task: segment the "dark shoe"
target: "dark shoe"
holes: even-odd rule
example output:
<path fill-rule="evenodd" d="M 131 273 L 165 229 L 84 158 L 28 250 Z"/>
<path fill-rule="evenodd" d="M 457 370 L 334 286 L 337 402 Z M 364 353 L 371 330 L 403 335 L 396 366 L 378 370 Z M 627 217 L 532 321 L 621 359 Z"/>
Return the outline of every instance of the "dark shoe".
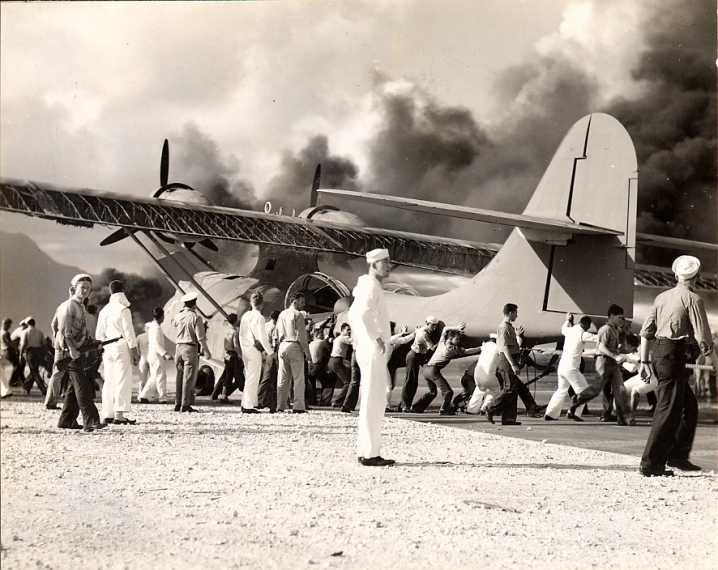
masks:
<path fill-rule="evenodd" d="M 144 398 L 140 398 L 139 401 L 139 403 L 145 404 L 149 404 L 151 403 L 148 399 Z"/>
<path fill-rule="evenodd" d="M 624 420 L 617 420 L 616 423 L 617 426 L 627 427 L 629 424 Z"/>
<path fill-rule="evenodd" d="M 103 421 L 106 424 L 111 424 L 115 423 L 115 420 L 112 418 L 104 418 Z"/>
<path fill-rule="evenodd" d="M 220 399 L 221 402 L 225 404 L 230 404 L 230 399 L 228 397 L 224 397 Z"/>
<path fill-rule="evenodd" d="M 687 459 L 682 459 L 680 460 L 669 460 L 667 463 L 668 466 L 678 469 L 682 471 L 699 471 L 703 469 L 701 467 L 694 464 Z"/>
<path fill-rule="evenodd" d="M 409 413 L 420 414 L 424 412 L 424 410 L 417 409 L 412 406 L 408 411 Z"/>
<path fill-rule="evenodd" d="M 291 412 L 291 413 L 296 414 L 302 414 L 307 413 L 307 410 L 300 409 L 296 410 L 294 408 Z"/>
<path fill-rule="evenodd" d="M 454 416 L 456 415 L 456 411 L 452 410 L 441 410 L 440 413 L 440 415 L 445 416 Z"/>
<path fill-rule="evenodd" d="M 82 429 L 83 426 L 81 425 L 76 422 L 74 422 L 74 423 L 68 426 L 57 426 L 61 429 L 66 429 L 75 430 Z"/>
<path fill-rule="evenodd" d="M 617 421 L 617 417 L 616 416 L 611 414 L 607 416 L 603 415 L 601 416 L 599 421 L 605 423 L 609 423 Z"/>
<path fill-rule="evenodd" d="M 514 426 L 521 425 L 521 422 L 508 420 L 509 421 L 502 421 L 501 425 L 510 426 Z"/>
<path fill-rule="evenodd" d="M 350 414 L 354 411 L 350 409 L 341 408 L 341 412 Z"/>
<path fill-rule="evenodd" d="M 182 406 L 181 408 L 181 412 L 194 413 L 200 413 L 200 411 L 196 409 L 191 406 Z"/>
<path fill-rule="evenodd" d="M 80 432 L 81 433 L 93 433 L 94 431 L 94 427 L 90 426 L 86 426 L 85 428 L 84 426 Z"/>
<path fill-rule="evenodd" d="M 177 404 L 174 407 L 174 411 L 176 412 L 180 412 L 181 410 L 181 406 Z"/>
<path fill-rule="evenodd" d="M 95 423 L 97 424 L 92 424 L 90 427 L 95 430 L 99 430 L 107 428 L 108 423 Z M 116 420 L 115 423 L 117 423 Z"/>
<path fill-rule="evenodd" d="M 583 422 L 584 420 L 580 417 L 574 414 L 567 414 L 567 418 L 572 420 L 576 422 Z"/>
<path fill-rule="evenodd" d="M 665 468 L 661 470 L 657 470 L 645 469 L 642 466 L 639 470 L 642 475 L 646 477 L 670 477 L 674 476 L 674 472 L 670 470 L 666 470 Z"/>
<path fill-rule="evenodd" d="M 127 418 L 124 418 L 120 419 L 114 419 L 113 423 L 117 425 L 134 425 L 136 424 L 136 420 Z"/>
<path fill-rule="evenodd" d="M 558 421 L 558 418 L 554 418 L 550 416 L 546 415 L 545 417 L 544 415 L 544 420 L 547 421 Z"/>
<path fill-rule="evenodd" d="M 495 421 L 493 417 L 493 413 L 487 410 L 486 413 L 487 419 L 489 423 L 494 424 L 495 424 Z"/>
<path fill-rule="evenodd" d="M 385 459 L 379 456 L 375 456 L 377 457 L 367 458 L 359 457 L 358 460 L 361 465 L 368 466 L 390 466 L 395 464 L 395 461 L 390 459 Z"/>
<path fill-rule="evenodd" d="M 248 408 L 242 407 L 241 409 L 242 413 L 252 414 L 256 414 L 260 413 L 259 410 L 258 410 L 254 408 Z"/>
<path fill-rule="evenodd" d="M 51 410 L 57 410 L 60 408 L 55 404 L 47 404 L 45 407 L 46 409 Z"/>

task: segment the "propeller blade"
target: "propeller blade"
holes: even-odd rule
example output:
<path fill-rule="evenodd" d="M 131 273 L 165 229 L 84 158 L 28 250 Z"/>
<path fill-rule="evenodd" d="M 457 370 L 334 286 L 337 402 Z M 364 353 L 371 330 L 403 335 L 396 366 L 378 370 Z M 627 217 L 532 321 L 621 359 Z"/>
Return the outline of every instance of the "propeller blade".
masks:
<path fill-rule="evenodd" d="M 165 139 L 163 144 L 161 157 L 160 174 L 160 186 L 162 187 L 166 186 L 168 181 L 169 167 L 169 144 L 167 139 Z"/>
<path fill-rule="evenodd" d="M 179 189 L 185 189 L 195 191 L 194 188 L 184 183 L 174 182 L 161 187 L 156 190 L 153 195 L 154 198 L 158 198 L 165 192 L 170 192 Z"/>
<path fill-rule="evenodd" d="M 310 198 L 310 207 L 314 208 L 317 204 L 318 193 L 317 190 L 320 186 L 321 176 L 321 164 L 318 164 L 315 170 L 314 176 L 311 189 Z"/>
<path fill-rule="evenodd" d="M 214 252 L 218 252 L 219 250 L 215 243 L 209 238 L 206 238 L 198 242 L 206 248 Z"/>
<path fill-rule="evenodd" d="M 120 228 L 105 238 L 100 242 L 100 246 L 104 246 L 113 244 L 118 242 L 128 237 L 131 233 L 135 233 L 135 230 L 128 230 L 124 228 Z"/>

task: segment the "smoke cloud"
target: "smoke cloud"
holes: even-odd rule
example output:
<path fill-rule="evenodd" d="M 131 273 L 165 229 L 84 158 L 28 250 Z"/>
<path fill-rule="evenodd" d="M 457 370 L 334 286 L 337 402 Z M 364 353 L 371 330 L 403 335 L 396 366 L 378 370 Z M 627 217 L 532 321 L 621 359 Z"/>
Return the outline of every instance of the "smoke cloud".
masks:
<path fill-rule="evenodd" d="M 131 273 L 125 273 L 113 268 L 105 268 L 94 278 L 92 303 L 100 308 L 108 302 L 110 296 L 109 283 L 114 280 L 118 280 L 124 283 L 126 296 L 131 303 L 131 307 L 135 329 L 139 333 L 144 331 L 144 323 L 152 319 L 152 309 L 157 306 L 161 307 L 174 295 L 175 291 L 165 280 L 158 277 L 146 277 Z"/>
<path fill-rule="evenodd" d="M 644 94 L 635 100 L 615 99 L 606 109 L 621 120 L 633 137 L 639 160 L 639 231 L 716 242 L 716 84 L 715 3 L 676 0 L 666 3 L 646 20 L 646 47 L 633 74 L 636 80 L 644 83 Z M 650 252 L 650 259 L 665 263 L 673 255 L 669 252 Z"/>

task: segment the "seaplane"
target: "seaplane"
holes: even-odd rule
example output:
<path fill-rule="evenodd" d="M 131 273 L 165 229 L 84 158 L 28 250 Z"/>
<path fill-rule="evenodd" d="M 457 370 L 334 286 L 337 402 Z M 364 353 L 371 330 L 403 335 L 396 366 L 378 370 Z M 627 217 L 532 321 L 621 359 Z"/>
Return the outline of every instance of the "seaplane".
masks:
<path fill-rule="evenodd" d="M 391 317 L 399 325 L 414 327 L 431 314 L 448 323 L 465 322 L 469 342 L 485 339 L 496 329 L 504 303 L 516 303 L 529 342 L 540 343 L 558 339 L 566 312 L 602 317 L 611 302 L 625 307 L 626 315 L 639 325 L 656 293 L 675 284 L 670 269 L 637 264 L 636 248 L 643 245 L 701 251 L 703 255 L 718 257 L 718 245 L 636 232 L 639 175 L 635 149 L 628 131 L 613 116 L 597 112 L 580 118 L 567 132 L 522 214 L 517 214 L 381 194 L 321 187 L 321 166 L 317 167 L 307 208 L 295 216 L 273 211 L 269 203 L 263 212 L 210 205 L 189 185 L 169 181 L 169 145 L 163 144 L 159 187 L 147 200 L 94 190 L 60 188 L 40 182 L 0 178 L 0 211 L 47 219 L 75 227 L 106 226 L 115 230 L 100 244 L 107 247 L 121 239 L 133 239 L 178 291 L 165 307 L 167 315 L 179 310 L 181 295 L 190 290 L 199 293 L 199 308 L 208 322 L 208 334 L 213 354 L 221 354 L 222 325 L 228 314 L 245 312 L 251 291 L 263 291 L 266 311 L 284 308 L 293 292 L 304 291 L 310 313 L 323 314 L 346 311 L 357 276 L 365 271 L 364 252 L 381 246 L 389 249 L 398 277 L 385 285 Z M 345 206 L 358 199 L 373 205 L 513 227 L 503 246 L 367 226 Z M 244 274 L 217 271 L 212 263 L 234 257 L 248 243 L 256 256 L 255 266 Z M 718 305 L 718 276 L 704 273 L 696 285 L 714 319 Z M 318 204 L 320 196 L 342 205 Z M 167 336 L 172 339 L 175 333 L 165 324 Z"/>

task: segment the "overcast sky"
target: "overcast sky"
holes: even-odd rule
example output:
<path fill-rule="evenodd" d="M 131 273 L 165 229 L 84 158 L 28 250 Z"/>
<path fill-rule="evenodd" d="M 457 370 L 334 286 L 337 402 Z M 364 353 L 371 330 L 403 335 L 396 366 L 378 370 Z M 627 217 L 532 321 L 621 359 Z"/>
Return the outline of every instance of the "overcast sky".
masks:
<path fill-rule="evenodd" d="M 641 52 L 648 2 L 564 0 L 486 0 L 480 1 L 375 0 L 346 2 L 94 3 L 1 3 L 0 168 L 2 175 L 146 196 L 159 185 L 159 155 L 163 138 L 168 137 L 173 151 L 169 178 L 199 183 L 219 175 L 243 202 L 256 204 L 268 198 L 281 205 L 287 184 L 306 184 L 297 190 L 303 197 L 311 182 L 297 166 L 299 159 L 314 152 L 344 168 L 341 178 L 364 188 L 382 192 L 376 141 L 384 126 L 386 101 L 402 92 L 429 108 L 460 110 L 476 125 L 468 136 L 473 142 L 497 136 L 529 113 L 541 117 L 543 102 L 561 117 L 547 119 L 565 129 L 590 105 L 599 107 L 615 97 L 639 97 L 642 85 L 630 76 Z M 94 245 L 110 230 L 70 230 L 52 223 L 1 213 L 0 226 L 4 231 L 24 231 L 59 261 L 97 272 L 109 262 L 123 271 L 138 270 L 144 263 L 131 243 L 101 250 Z M 558 88 L 552 74 L 557 61 L 590 77 L 590 96 L 577 105 L 551 96 Z M 487 207 L 508 206 L 487 189 L 484 198 L 480 194 L 461 200 Z M 555 149 L 553 133 L 536 157 L 541 161 Z M 288 205 L 301 202 L 287 193 Z M 552 63 L 528 69 L 539 62 Z"/>

